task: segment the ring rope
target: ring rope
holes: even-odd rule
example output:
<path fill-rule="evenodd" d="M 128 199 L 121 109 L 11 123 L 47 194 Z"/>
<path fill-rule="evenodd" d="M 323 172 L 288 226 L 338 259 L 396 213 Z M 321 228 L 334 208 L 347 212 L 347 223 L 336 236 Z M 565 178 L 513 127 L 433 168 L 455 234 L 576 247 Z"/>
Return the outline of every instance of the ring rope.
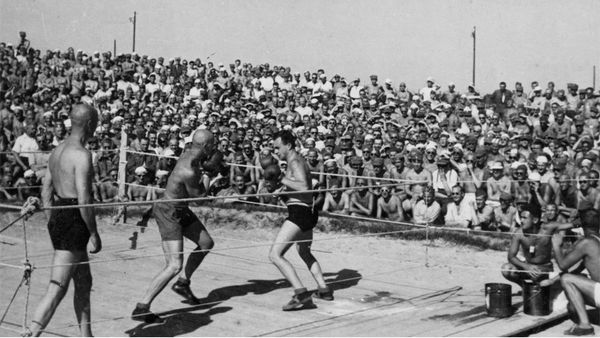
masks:
<path fill-rule="evenodd" d="M 389 232 L 373 234 L 365 235 L 367 236 L 371 236 L 375 235 L 375 236 L 388 234 L 393 233 L 397 233 L 397 231 L 393 231 L 395 232 Z M 353 236 L 341 236 L 334 239 L 336 239 L 350 237 L 365 237 L 363 236 L 355 236 L 351 235 Z M 404 230 L 400 232 L 408 232 L 417 230 L 421 230 L 419 229 L 414 229 L 410 230 Z M 476 267 L 470 267 L 462 265 L 461 267 L 470 268 L 480 269 L 482 268 Z M 214 250 L 194 250 L 197 251 L 219 251 L 221 250 L 216 250 L 212 249 Z M 289 241 L 292 243 L 302 242 L 304 241 Z M 222 250 L 237 249 L 235 248 L 225 248 Z M 86 264 L 93 263 L 95 262 L 93 261 L 91 262 L 85 262 Z M 263 244 L 259 242 L 259 246 L 263 246 Z M 253 245 L 254 246 L 244 246 L 247 247 L 257 247 Z M 119 319 L 123 319 L 128 317 L 124 317 L 122 318 L 116 318 Z M 490 270 L 498 270 L 496 269 L 487 269 Z M 165 254 L 160 254 L 161 257 Z M 121 260 L 128 260 L 126 259 L 118 259 Z M 501 271 L 505 271 L 506 270 L 500 269 Z M 270 242 L 269 242 L 268 244 L 274 244 Z M 45 266 L 43 266 L 39 268 L 43 268 Z M 72 325 L 68 327 L 72 327 L 74 325 Z M 514 271 L 519 271 L 517 270 L 511 270 Z M 317 240 L 312 240 L 315 241 L 319 241 Z M 400 223 L 402 222 L 398 222 L 396 223 Z M 408 223 L 406 224 L 410 224 L 412 223 Z M 345 216 L 347 215 L 342 215 Z M 327 239 L 330 240 L 332 239 Z M 131 259 L 133 258 L 128 258 Z M 68 264 L 71 265 L 73 264 Z M 341 281 L 336 281 L 339 282 Z M 203 304 L 206 305 L 208 304 Z"/>
<path fill-rule="evenodd" d="M 175 199 L 165 200 L 167 199 L 159 199 L 151 201 L 138 201 L 122 202 L 96 203 L 75 205 L 55 206 L 50 206 L 42 207 L 41 210 L 53 210 L 79 208 L 104 207 L 121 206 L 154 204 L 160 203 L 195 202 L 208 201 L 238 197 L 236 198 L 245 197 L 258 197 L 280 195 L 289 195 L 303 193 L 314 193 L 330 191 L 337 191 L 348 190 L 348 188 L 330 188 L 328 189 L 312 189 L 300 191 L 285 191 L 268 193 L 246 194 L 223 196 L 215 196 L 195 197 Z M 371 188 L 390 187 L 395 185 L 393 184 L 383 184 L 379 185 L 363 186 L 362 189 Z"/>
<path fill-rule="evenodd" d="M 346 174 L 332 173 L 328 173 L 324 171 L 320 172 L 315 172 L 311 171 L 310 174 L 315 175 L 320 175 L 342 177 L 347 177 L 360 179 L 360 178 L 372 180 L 386 181 L 403 182 L 413 184 L 420 184 L 429 183 L 429 181 L 416 181 L 408 179 L 392 178 L 383 178 L 371 176 L 365 176 Z M 131 150 L 125 150 L 127 152 L 135 154 L 146 155 L 176 159 L 180 158 L 176 156 L 165 155 L 161 155 L 154 153 L 147 153 Z M 258 169 L 262 168 L 260 166 L 245 164 L 239 164 L 227 162 L 224 164 L 231 166 L 253 168 Z M 534 182 L 534 180 L 526 179 L 508 179 L 509 182 Z M 475 180 L 457 180 L 456 183 L 473 183 Z M 577 178 L 570 178 L 563 181 L 581 181 Z M 522 163 L 523 165 L 527 165 L 526 163 Z M 482 182 L 484 180 L 479 180 Z"/>

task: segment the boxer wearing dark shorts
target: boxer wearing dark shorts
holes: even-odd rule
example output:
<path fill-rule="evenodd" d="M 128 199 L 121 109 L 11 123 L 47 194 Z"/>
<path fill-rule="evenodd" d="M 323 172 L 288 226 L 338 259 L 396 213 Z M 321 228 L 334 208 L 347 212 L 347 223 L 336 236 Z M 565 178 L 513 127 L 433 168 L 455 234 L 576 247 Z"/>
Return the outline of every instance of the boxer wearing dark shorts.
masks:
<path fill-rule="evenodd" d="M 311 230 L 316 226 L 318 219 L 318 212 L 314 209 L 303 203 L 294 203 L 287 205 L 289 215 L 287 220 L 295 224 L 304 232 Z"/>
<path fill-rule="evenodd" d="M 197 222 L 203 229 L 204 227 L 201 222 L 193 212 L 185 204 L 163 203 L 156 203 L 153 208 L 153 215 L 156 219 L 161 237 L 163 241 L 172 240 L 182 240 L 183 236 L 183 228 L 187 227 Z"/>
<path fill-rule="evenodd" d="M 90 237 L 90 233 L 84 221 L 78 208 L 71 208 L 69 209 L 61 209 L 53 210 L 48 225 L 48 229 L 54 249 L 56 250 L 77 251 L 85 251 Z M 62 198 L 55 195 L 54 202 L 55 206 L 77 205 L 79 201 L 75 198 Z"/>

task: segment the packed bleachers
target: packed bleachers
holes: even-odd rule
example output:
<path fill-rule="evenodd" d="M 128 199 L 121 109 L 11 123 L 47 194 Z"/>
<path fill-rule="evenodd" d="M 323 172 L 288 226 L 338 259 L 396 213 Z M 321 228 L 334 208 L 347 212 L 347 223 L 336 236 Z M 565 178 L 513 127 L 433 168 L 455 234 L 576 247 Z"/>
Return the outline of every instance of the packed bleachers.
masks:
<path fill-rule="evenodd" d="M 528 90 L 518 81 L 511 90 L 503 81 L 493 93 L 481 93 L 471 84 L 462 92 L 452 83 L 445 86 L 428 77 L 421 88 L 408 89 L 406 85 L 371 75 L 366 84 L 360 79 L 328 74 L 323 70 L 296 72 L 284 65 L 252 64 L 236 59 L 230 65 L 176 57 L 168 60 L 134 53 L 88 52 L 73 49 L 41 51 L 32 46 L 23 31 L 18 44 L 0 43 L 0 160 L 1 166 L 0 201 L 20 200 L 39 195 L 49 153 L 70 132 L 70 107 L 81 102 L 94 105 L 102 116 L 94 138 L 89 141 L 95 172 L 94 198 L 99 202 L 159 199 L 172 169 L 193 131 L 208 128 L 216 137 L 227 166 L 204 168 L 211 195 L 225 196 L 224 202 L 282 204 L 278 197 L 237 198 L 241 194 L 265 193 L 262 165 L 276 160 L 284 170 L 287 163 L 279 161 L 273 147 L 273 135 L 283 129 L 291 129 L 297 137 L 297 149 L 309 162 L 315 190 L 342 187 L 348 190 L 315 193 L 314 203 L 320 210 L 357 216 L 497 231 L 510 231 L 520 227 L 519 208 L 536 198 L 544 208 L 546 220 L 568 220 L 600 208 L 598 131 L 599 93 L 570 83 L 558 90 L 551 81 L 545 88 L 535 81 Z M 127 191 L 119 195 L 119 149 L 123 140 L 121 132 L 126 133 L 127 163 L 125 167 Z"/>

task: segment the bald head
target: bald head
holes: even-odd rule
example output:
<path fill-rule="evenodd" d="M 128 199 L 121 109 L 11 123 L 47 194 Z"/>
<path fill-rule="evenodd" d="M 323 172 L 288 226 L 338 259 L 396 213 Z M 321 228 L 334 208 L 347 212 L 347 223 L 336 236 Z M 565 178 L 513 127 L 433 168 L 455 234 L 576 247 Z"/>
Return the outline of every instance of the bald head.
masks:
<path fill-rule="evenodd" d="M 192 141 L 192 147 L 205 147 L 208 145 L 213 145 L 214 143 L 214 138 L 213 134 L 209 131 L 205 129 L 201 129 L 203 130 L 198 130 L 193 134 Z"/>
<path fill-rule="evenodd" d="M 190 149 L 195 156 L 199 156 L 200 159 L 203 160 L 211 157 L 215 151 L 215 147 L 214 136 L 210 131 L 206 130 L 197 130 L 192 137 L 191 145 Z"/>
<path fill-rule="evenodd" d="M 98 122 L 98 114 L 97 110 L 93 107 L 89 105 L 85 104 L 81 104 L 73 107 L 71 112 L 70 117 L 72 128 L 72 133 L 83 132 L 87 135 L 91 136 L 95 130 Z"/>
<path fill-rule="evenodd" d="M 269 181 L 276 180 L 280 177 L 281 173 L 281 170 L 279 166 L 275 164 L 270 164 L 269 166 L 268 164 L 264 170 L 264 175 L 265 179 Z"/>

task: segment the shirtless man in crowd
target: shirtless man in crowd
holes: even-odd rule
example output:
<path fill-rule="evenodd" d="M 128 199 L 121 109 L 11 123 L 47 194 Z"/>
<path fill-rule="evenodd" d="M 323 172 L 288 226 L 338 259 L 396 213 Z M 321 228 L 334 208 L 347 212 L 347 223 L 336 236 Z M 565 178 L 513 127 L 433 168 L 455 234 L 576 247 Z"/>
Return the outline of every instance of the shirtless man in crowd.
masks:
<path fill-rule="evenodd" d="M 311 192 L 302 192 L 311 189 L 311 176 L 305 160 L 295 149 L 296 139 L 292 132 L 283 130 L 274 138 L 274 146 L 278 151 L 279 158 L 286 161 L 288 165 L 286 173 L 280 180 L 283 189 L 296 192 L 285 195 L 289 216 L 284 222 L 270 250 L 269 258 L 291 284 L 294 289 L 294 297 L 283 307 L 283 311 L 297 310 L 314 306 L 312 300 L 312 293 L 308 291 L 300 280 L 294 268 L 288 260 L 283 257 L 294 241 L 302 241 L 296 243 L 298 253 L 309 269 L 318 286 L 315 297 L 326 300 L 333 300 L 333 292 L 325 282 L 320 265 L 311 252 L 311 247 L 313 235 L 313 228 L 317 225 L 318 211 L 313 208 L 313 197 Z M 278 180 L 280 177 L 264 177 L 270 180 Z"/>
<path fill-rule="evenodd" d="M 153 205 L 153 215 L 157 222 L 162 241 L 162 247 L 165 255 L 166 265 L 152 281 L 149 288 L 132 313 L 132 319 L 149 323 L 160 321 L 160 317 L 150 311 L 151 303 L 170 281 L 182 271 L 183 263 L 183 237 L 187 238 L 197 245 L 196 249 L 189 255 L 182 274 L 171 289 L 193 304 L 199 304 L 199 300 L 193 294 L 190 287 L 190 278 L 213 246 L 214 242 L 205 227 L 185 202 L 164 202 Z M 216 149 L 213 134 L 206 130 L 199 130 L 194 133 L 190 147 L 182 154 L 168 180 L 164 196 L 165 200 L 204 196 L 206 191 L 201 183 L 203 162 L 211 158 Z"/>
<path fill-rule="evenodd" d="M 368 188 L 364 188 L 367 183 L 366 179 L 362 178 L 358 178 L 356 181 L 356 191 L 352 192 L 350 198 L 350 211 L 351 215 L 356 216 L 371 216 L 374 209 L 374 198 L 373 193 L 370 192 Z"/>
<path fill-rule="evenodd" d="M 382 219 L 386 218 L 393 221 L 404 221 L 404 212 L 402 207 L 402 203 L 396 195 L 391 194 L 391 188 L 387 186 L 381 188 L 381 198 L 377 202 L 377 218 Z"/>
<path fill-rule="evenodd" d="M 69 209 L 45 210 L 48 220 L 48 228 L 54 251 L 50 283 L 34 314 L 30 328 L 32 335 L 39 336 L 50 320 L 67 291 L 71 278 L 75 284 L 74 299 L 74 306 L 81 336 L 92 336 L 91 321 L 90 293 L 92 285 L 92 278 L 86 250 L 89 242 L 91 248 L 90 253 L 98 253 L 102 247 L 101 240 L 97 230 L 94 208 L 71 208 Z M 44 207 L 89 204 L 93 202 L 92 193 L 93 171 L 91 153 L 85 148 L 85 144 L 95 131 L 98 121 L 98 112 L 90 105 L 78 105 L 73 108 L 70 117 L 72 127 L 70 136 L 56 148 L 50 156 L 48 170 L 43 182 L 42 198 Z"/>
<path fill-rule="evenodd" d="M 350 203 L 348 194 L 346 194 L 340 190 L 335 190 L 333 191 L 327 191 L 326 194 L 325 199 L 322 210 L 326 212 L 338 213 L 343 214 L 349 214 Z M 330 181 L 330 189 L 336 189 L 340 188 L 340 184 L 338 179 L 334 179 Z"/>

